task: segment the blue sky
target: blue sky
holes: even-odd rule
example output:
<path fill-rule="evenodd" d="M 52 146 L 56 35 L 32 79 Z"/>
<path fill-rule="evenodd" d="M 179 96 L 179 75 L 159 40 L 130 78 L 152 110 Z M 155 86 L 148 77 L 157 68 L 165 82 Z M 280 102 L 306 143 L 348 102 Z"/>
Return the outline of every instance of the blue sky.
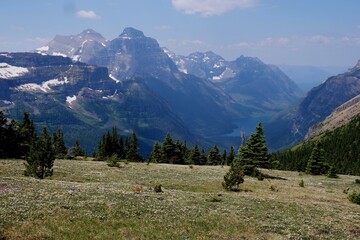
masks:
<path fill-rule="evenodd" d="M 360 0 L 175 0 L 0 0 L 0 51 L 29 51 L 44 45 L 57 34 L 64 35 L 71 35 L 76 34 L 87 28 L 91 28 L 100 33 L 107 39 L 112 39 L 118 36 L 125 27 L 131 26 L 143 31 L 145 35 L 157 39 L 161 46 L 165 46 L 176 53 L 186 55 L 195 51 L 204 51 L 211 50 L 221 55 L 228 60 L 233 60 L 242 55 L 258 57 L 266 63 L 279 64 L 325 66 L 354 66 L 360 57 L 360 17 L 358 13 L 360 6 Z"/>

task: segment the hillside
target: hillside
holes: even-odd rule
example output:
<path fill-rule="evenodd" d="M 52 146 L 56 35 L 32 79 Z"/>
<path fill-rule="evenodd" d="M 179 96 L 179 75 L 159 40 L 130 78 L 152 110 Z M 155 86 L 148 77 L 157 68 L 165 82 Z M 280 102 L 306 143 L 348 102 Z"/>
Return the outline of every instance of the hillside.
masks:
<path fill-rule="evenodd" d="M 338 172 L 345 174 L 360 175 L 360 149 L 359 145 L 360 137 L 360 115 L 346 124 L 333 130 L 324 132 L 324 133 L 310 140 L 301 143 L 286 150 L 278 152 L 272 154 L 272 160 L 280 162 L 280 169 L 298 171 L 304 171 L 312 150 L 315 141 L 320 141 L 324 150 L 324 155 L 326 163 L 335 167 Z"/>
<path fill-rule="evenodd" d="M 119 168 L 110 168 L 103 162 L 55 160 L 54 177 L 44 180 L 23 177 L 23 162 L 15 160 L 0 160 L 0 239 L 74 239 L 74 235 L 78 239 L 356 239 L 360 237 L 360 206 L 350 203 L 343 189 L 360 190 L 360 186 L 354 183 L 355 177 L 341 175 L 339 179 L 301 175 L 295 172 L 271 171 L 271 174 L 283 177 L 289 180 L 275 180 L 259 181 L 254 178 L 245 178 L 245 183 L 241 186 L 242 192 L 224 192 L 221 186 L 222 179 L 228 167 L 195 166 L 191 169 L 187 166 L 155 164 L 132 163 Z M 164 193 L 154 193 L 152 189 L 156 183 L 162 184 Z M 301 179 L 306 183 L 304 188 L 298 187 Z M 275 191 L 270 190 L 271 185 Z"/>
<path fill-rule="evenodd" d="M 307 139 L 312 138 L 323 133 L 327 131 L 329 131 L 346 124 L 356 117 L 360 115 L 360 95 L 354 97 L 334 110 L 325 120 L 309 128 L 308 132 L 304 139 Z"/>

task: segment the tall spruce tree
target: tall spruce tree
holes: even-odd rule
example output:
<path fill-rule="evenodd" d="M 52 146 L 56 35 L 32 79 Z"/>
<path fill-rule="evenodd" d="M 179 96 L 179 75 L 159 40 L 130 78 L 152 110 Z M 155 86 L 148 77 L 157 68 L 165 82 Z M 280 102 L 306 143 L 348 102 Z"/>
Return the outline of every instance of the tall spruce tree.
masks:
<path fill-rule="evenodd" d="M 261 122 L 256 126 L 256 131 L 250 135 L 246 142 L 244 146 L 240 146 L 238 154 L 242 165 L 243 165 L 245 175 L 254 175 L 255 168 L 259 167 L 262 168 L 267 168 L 271 167 L 268 151 L 263 130 Z"/>
<path fill-rule="evenodd" d="M 138 146 L 138 140 L 136 135 L 134 131 L 131 136 L 132 137 L 128 139 L 128 145 L 126 155 L 127 160 L 134 162 L 138 162 L 142 161 L 142 159 L 139 153 Z"/>
<path fill-rule="evenodd" d="M 306 173 L 313 175 L 320 175 L 324 173 L 325 162 L 324 157 L 324 151 L 320 143 L 321 142 L 316 142 L 311 154 L 311 155 L 308 161 L 306 169 Z"/>
<path fill-rule="evenodd" d="M 53 165 L 55 158 L 55 154 L 52 141 L 47 131 L 46 127 L 44 127 L 41 136 L 40 136 L 30 144 L 30 149 L 28 157 L 26 160 L 28 162 L 24 165 L 26 166 L 25 175 L 30 176 L 36 177 L 42 179 L 49 176 L 52 176 L 53 172 Z"/>
<path fill-rule="evenodd" d="M 173 141 L 169 132 L 166 135 L 165 139 L 162 145 L 163 148 L 162 151 L 164 155 L 164 161 L 172 164 L 174 161 L 175 149 L 175 145 Z"/>
<path fill-rule="evenodd" d="M 25 156 L 26 159 L 27 154 L 28 154 L 31 143 L 35 140 L 36 136 L 35 128 L 33 120 L 30 118 L 30 114 L 27 112 L 25 112 L 23 118 L 22 122 L 19 125 L 18 134 L 19 134 L 20 154 L 21 156 Z"/>
<path fill-rule="evenodd" d="M 235 151 L 233 146 L 231 146 L 230 149 L 230 151 L 227 157 L 227 165 L 230 165 L 230 167 L 235 157 Z"/>

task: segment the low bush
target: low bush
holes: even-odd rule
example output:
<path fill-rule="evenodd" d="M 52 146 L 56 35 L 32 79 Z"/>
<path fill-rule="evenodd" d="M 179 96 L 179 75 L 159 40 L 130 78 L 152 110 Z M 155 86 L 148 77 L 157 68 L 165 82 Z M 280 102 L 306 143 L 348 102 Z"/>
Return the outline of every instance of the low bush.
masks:
<path fill-rule="evenodd" d="M 353 203 L 358 204 L 360 204 L 360 192 L 354 191 L 348 195 L 348 200 Z"/>

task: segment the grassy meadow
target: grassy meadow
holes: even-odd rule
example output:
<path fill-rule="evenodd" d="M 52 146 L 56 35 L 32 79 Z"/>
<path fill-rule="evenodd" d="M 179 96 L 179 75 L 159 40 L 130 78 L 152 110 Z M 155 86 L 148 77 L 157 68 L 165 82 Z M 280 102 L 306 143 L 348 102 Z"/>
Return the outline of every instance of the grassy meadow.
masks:
<path fill-rule="evenodd" d="M 41 180 L 23 176 L 24 165 L 22 160 L 0 160 L 0 239 L 223 239 L 360 239 L 360 206 L 348 201 L 346 191 L 360 190 L 360 184 L 354 184 L 359 177 L 340 175 L 339 179 L 331 179 L 324 176 L 311 176 L 294 172 L 267 170 L 263 172 L 288 179 L 286 180 L 269 180 L 259 181 L 254 178 L 246 177 L 240 192 L 227 192 L 223 190 L 221 183 L 228 167 L 212 166 L 186 166 L 176 165 L 136 163 L 122 164 L 122 168 L 109 168 L 105 162 L 56 160 L 53 177 Z M 163 186 L 163 193 L 155 193 L 152 188 L 159 183 Z M 304 187 L 299 186 L 300 180 L 304 181 Z"/>

